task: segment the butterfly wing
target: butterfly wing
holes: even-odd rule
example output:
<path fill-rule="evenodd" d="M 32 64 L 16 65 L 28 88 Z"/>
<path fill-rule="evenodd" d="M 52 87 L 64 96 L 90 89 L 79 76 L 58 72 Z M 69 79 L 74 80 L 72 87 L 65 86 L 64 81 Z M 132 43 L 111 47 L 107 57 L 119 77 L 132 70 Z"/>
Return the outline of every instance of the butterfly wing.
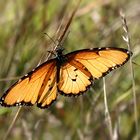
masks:
<path fill-rule="evenodd" d="M 88 89 L 88 88 L 92 83 L 92 76 L 90 72 L 88 71 L 84 65 L 73 59 L 70 60 L 62 66 L 61 65 L 60 73 L 60 77 L 58 85 L 58 89 L 61 94 L 68 95 L 77 95 L 82 93 Z"/>
<path fill-rule="evenodd" d="M 88 70 L 91 74 L 92 74 L 93 78 L 98 79 L 104 76 L 108 73 L 114 69 L 119 67 L 126 63 L 129 59 L 132 54 L 131 52 L 125 49 L 121 48 L 95 48 L 91 49 L 85 49 L 80 51 L 76 51 L 72 53 L 67 54 L 68 59 L 70 59 L 72 58 L 77 61 L 83 64 Z"/>
<path fill-rule="evenodd" d="M 57 60 L 53 59 L 47 62 L 46 62 L 38 67 L 34 70 L 29 73 L 22 78 L 12 86 L 11 87 L 11 88 L 7 90 L 0 100 L 0 104 L 3 106 L 6 106 L 11 107 L 9 106 L 33 105 L 37 102 L 37 106 L 41 108 L 45 108 L 48 106 L 56 99 L 57 95 L 56 73 L 56 61 Z"/>
<path fill-rule="evenodd" d="M 129 51 L 125 49 L 119 48 L 94 48 L 92 49 L 86 49 L 73 52 L 66 55 L 67 59 L 68 59 L 68 63 L 65 64 L 61 69 L 61 79 L 58 85 L 58 88 L 60 92 L 66 95 L 76 95 L 82 92 L 86 91 L 87 87 L 91 85 L 91 81 L 88 79 L 98 79 L 104 76 L 114 69 L 121 66 L 126 63 L 129 59 L 132 53 Z M 77 76 L 76 80 L 74 81 L 73 82 L 72 78 L 75 77 Z M 84 73 L 85 69 L 86 71 L 87 74 Z M 76 62 L 74 65 L 73 62 Z M 74 70 L 76 69 L 77 71 Z"/>
<path fill-rule="evenodd" d="M 8 106 L 8 107 L 12 106 L 25 105 L 33 105 L 37 102 L 37 106 L 41 108 L 45 108 L 48 106 L 56 99 L 57 95 L 57 88 L 62 93 L 66 95 L 78 95 L 82 93 L 88 89 L 88 88 L 92 83 L 93 79 L 99 79 L 99 78 L 104 76 L 112 70 L 122 65 L 126 62 L 127 62 L 131 55 L 131 52 L 125 49 L 113 48 L 96 48 L 94 49 L 86 49 L 73 52 L 66 55 L 64 56 L 67 58 L 67 62 L 64 63 L 60 68 L 59 76 L 55 74 L 57 73 L 58 74 L 57 70 L 56 59 L 52 59 L 52 60 L 46 62 L 38 67 L 33 71 L 28 74 L 22 78 L 9 89 L 5 93 L 0 100 L 0 104 L 3 106 Z M 56 77 L 60 77 L 59 78 L 58 84 L 56 81 L 57 81 Z"/>

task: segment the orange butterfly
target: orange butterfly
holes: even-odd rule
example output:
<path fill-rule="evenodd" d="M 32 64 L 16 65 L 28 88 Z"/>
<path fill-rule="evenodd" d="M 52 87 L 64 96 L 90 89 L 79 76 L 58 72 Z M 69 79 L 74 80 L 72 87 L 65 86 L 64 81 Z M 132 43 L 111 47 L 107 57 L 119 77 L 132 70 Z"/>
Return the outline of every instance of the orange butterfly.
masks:
<path fill-rule="evenodd" d="M 45 108 L 49 106 L 57 97 L 58 92 L 64 95 L 78 95 L 86 91 L 91 85 L 94 80 L 100 78 L 104 76 L 114 69 L 121 66 L 127 62 L 132 54 L 131 52 L 125 49 L 121 48 L 96 48 L 79 50 L 63 55 L 63 49 L 56 49 L 56 58 L 47 61 L 36 68 L 27 74 L 19 80 L 7 90 L 0 100 L 1 105 L 6 107 L 15 106 L 32 105 L 36 104 L 40 108 Z"/>

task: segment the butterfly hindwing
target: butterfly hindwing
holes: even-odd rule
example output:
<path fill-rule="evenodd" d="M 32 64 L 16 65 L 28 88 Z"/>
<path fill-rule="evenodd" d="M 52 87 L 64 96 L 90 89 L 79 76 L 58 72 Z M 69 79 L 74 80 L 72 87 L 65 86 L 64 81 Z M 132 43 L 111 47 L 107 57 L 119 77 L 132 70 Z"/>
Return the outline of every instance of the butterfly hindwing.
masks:
<path fill-rule="evenodd" d="M 37 101 L 37 106 L 41 108 L 45 108 L 52 103 L 52 100 L 53 102 L 56 98 L 57 94 L 57 89 L 56 74 L 56 68 L 57 70 L 56 65 L 54 69 L 54 67 L 50 68 L 46 75 L 45 79 L 44 80 L 41 88 L 39 94 L 38 103 Z"/>
<path fill-rule="evenodd" d="M 92 79 L 91 74 L 82 64 L 74 60 L 69 60 L 69 61 L 62 66 L 61 65 L 60 74 L 60 79 L 58 85 L 59 92 L 65 95 L 77 95 L 81 93 L 85 92 L 92 83 Z"/>
<path fill-rule="evenodd" d="M 43 64 L 38 67 L 33 71 L 28 74 L 22 78 L 9 89 L 7 90 L 0 100 L 0 104 L 3 106 L 9 106 L 28 105 L 33 105 L 37 102 L 37 106 L 41 108 L 44 108 L 48 106 L 56 99 L 57 94 L 56 79 L 55 81 L 56 73 L 56 60 L 54 59 L 51 60 Z"/>

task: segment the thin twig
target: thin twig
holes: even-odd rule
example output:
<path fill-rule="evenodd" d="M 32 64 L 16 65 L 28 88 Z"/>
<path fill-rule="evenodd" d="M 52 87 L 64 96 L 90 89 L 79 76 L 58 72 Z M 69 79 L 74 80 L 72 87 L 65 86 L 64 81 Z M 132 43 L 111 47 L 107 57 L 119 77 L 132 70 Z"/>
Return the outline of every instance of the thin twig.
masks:
<path fill-rule="evenodd" d="M 106 86 L 105 82 L 105 78 L 103 78 L 103 85 L 104 95 L 104 99 L 105 111 L 105 115 L 106 123 L 108 127 L 110 138 L 112 140 L 113 140 L 113 134 L 112 123 L 109 111 L 108 106 L 107 99 Z"/>
<path fill-rule="evenodd" d="M 61 23 L 61 24 L 58 28 L 58 32 L 57 30 L 58 34 L 57 32 L 58 36 L 56 40 L 57 41 L 55 47 L 53 49 L 54 52 L 57 48 L 58 47 L 60 47 L 64 39 L 64 38 L 66 35 L 70 26 L 73 19 L 78 9 L 81 2 L 81 0 L 79 0 L 75 8 L 71 14 L 68 20 L 65 20 L 68 22 L 64 25 L 66 26 L 64 28 L 62 32 L 61 30 L 63 23 Z M 47 59 L 49 59 L 50 58 L 52 54 L 50 53 L 49 52 Z"/>
<path fill-rule="evenodd" d="M 135 83 L 134 75 L 134 71 L 132 59 L 130 56 L 130 68 L 131 72 L 132 84 L 132 92 L 133 96 L 134 110 L 135 127 L 136 131 L 136 139 L 138 140 L 139 138 L 139 133 L 138 122 L 137 107 L 136 92 L 135 88 L 136 90 Z M 125 33 L 126 34 L 122 36 L 124 41 L 125 41 L 129 50 L 131 50 L 132 47 L 130 39 L 129 31 L 127 23 L 125 16 L 125 14 L 121 11 L 120 10 L 120 15 L 122 19 L 123 29 Z"/>
<path fill-rule="evenodd" d="M 76 14 L 77 9 L 78 10 L 81 0 L 79 0 L 77 4 L 70 17 L 62 33 L 58 38 L 59 43 L 60 45 L 63 40 L 68 30 L 73 19 L 75 14 Z"/>
<path fill-rule="evenodd" d="M 5 135 L 4 136 L 3 140 L 7 140 L 8 137 L 16 121 L 18 117 L 22 107 L 19 107 L 16 113 L 16 114 L 13 119 L 10 126 L 9 127 Z"/>
<path fill-rule="evenodd" d="M 21 78 L 21 76 L 17 76 L 13 77 L 3 78 L 0 78 L 0 82 L 9 81 L 16 80 Z"/>

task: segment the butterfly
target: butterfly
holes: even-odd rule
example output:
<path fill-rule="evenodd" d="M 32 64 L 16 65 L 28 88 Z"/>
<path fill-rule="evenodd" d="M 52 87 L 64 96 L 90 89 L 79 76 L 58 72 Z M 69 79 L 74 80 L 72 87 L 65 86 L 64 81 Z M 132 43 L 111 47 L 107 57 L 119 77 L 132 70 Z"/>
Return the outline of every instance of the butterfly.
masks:
<path fill-rule="evenodd" d="M 14 106 L 31 106 L 35 104 L 40 108 L 46 108 L 52 104 L 56 100 L 58 93 L 65 95 L 79 95 L 87 90 L 92 84 L 95 80 L 100 78 L 104 76 L 113 70 L 121 66 L 127 62 L 132 54 L 129 50 L 121 48 L 115 48 L 107 47 L 105 48 L 95 48 L 79 50 L 69 53 L 65 55 L 63 54 L 63 50 L 64 49 L 60 48 L 56 50 L 56 57 L 45 62 L 24 76 L 20 79 L 8 89 L 0 99 L 1 106 L 9 107 Z"/>

